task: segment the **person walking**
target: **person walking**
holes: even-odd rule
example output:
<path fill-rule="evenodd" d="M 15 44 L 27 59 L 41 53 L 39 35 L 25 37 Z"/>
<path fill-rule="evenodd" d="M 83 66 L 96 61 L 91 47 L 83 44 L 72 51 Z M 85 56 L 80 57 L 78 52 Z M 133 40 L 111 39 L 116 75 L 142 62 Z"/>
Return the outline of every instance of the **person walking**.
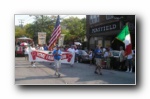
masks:
<path fill-rule="evenodd" d="M 58 47 L 57 45 L 56 50 L 53 51 L 54 60 L 55 64 L 55 76 L 56 74 L 59 78 L 60 77 L 60 73 L 59 72 L 61 65 L 61 51 L 59 45 Z"/>
<path fill-rule="evenodd" d="M 102 75 L 101 68 L 102 70 L 102 62 L 101 64 L 102 58 L 101 60 L 102 56 L 102 51 L 101 51 L 99 46 L 98 45 L 94 52 L 95 54 L 96 65 L 95 72 L 93 73 Z M 99 72 L 97 72 L 98 69 Z"/>

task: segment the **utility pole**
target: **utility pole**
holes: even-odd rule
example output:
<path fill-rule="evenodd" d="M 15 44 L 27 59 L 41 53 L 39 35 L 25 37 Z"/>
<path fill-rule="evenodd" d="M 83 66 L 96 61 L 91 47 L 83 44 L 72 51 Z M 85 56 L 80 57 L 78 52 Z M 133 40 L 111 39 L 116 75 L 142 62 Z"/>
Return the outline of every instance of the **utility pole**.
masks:
<path fill-rule="evenodd" d="M 42 24 L 41 28 L 42 26 L 42 31 L 40 32 L 43 32 L 44 25 L 43 24 L 43 15 L 41 15 L 42 19 Z"/>
<path fill-rule="evenodd" d="M 23 20 L 24 21 L 23 19 L 19 19 L 19 23 L 20 23 L 19 25 L 22 29 L 23 27 L 23 22 L 24 24 Z"/>

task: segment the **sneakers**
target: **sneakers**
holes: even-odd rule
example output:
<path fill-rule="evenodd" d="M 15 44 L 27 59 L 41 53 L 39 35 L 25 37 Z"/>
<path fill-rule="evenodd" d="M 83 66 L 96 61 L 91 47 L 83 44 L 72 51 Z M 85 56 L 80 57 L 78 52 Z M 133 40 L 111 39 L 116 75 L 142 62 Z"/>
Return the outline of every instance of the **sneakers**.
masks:
<path fill-rule="evenodd" d="M 130 73 L 132 73 L 132 69 L 131 67 Z"/>
<path fill-rule="evenodd" d="M 129 72 L 129 70 L 125 71 L 128 72 Z"/>
<path fill-rule="evenodd" d="M 57 78 L 59 78 L 61 74 L 55 72 L 55 74 L 54 75 L 59 77 Z"/>
<path fill-rule="evenodd" d="M 129 70 L 128 68 L 126 72 L 132 73 L 132 67 L 130 71 Z"/>
<path fill-rule="evenodd" d="M 54 75 L 56 76 L 56 74 L 57 76 L 56 71 Z"/>
<path fill-rule="evenodd" d="M 98 72 L 96 71 L 93 73 L 98 74 Z M 102 75 L 101 71 L 99 75 Z"/>
<path fill-rule="evenodd" d="M 32 67 L 36 67 L 34 63 L 32 66 Z"/>
<path fill-rule="evenodd" d="M 98 74 L 98 72 L 96 71 L 93 73 Z"/>
<path fill-rule="evenodd" d="M 128 68 L 126 72 L 129 72 L 129 68 Z"/>
<path fill-rule="evenodd" d="M 58 79 L 60 76 L 60 74 L 58 74 Z"/>

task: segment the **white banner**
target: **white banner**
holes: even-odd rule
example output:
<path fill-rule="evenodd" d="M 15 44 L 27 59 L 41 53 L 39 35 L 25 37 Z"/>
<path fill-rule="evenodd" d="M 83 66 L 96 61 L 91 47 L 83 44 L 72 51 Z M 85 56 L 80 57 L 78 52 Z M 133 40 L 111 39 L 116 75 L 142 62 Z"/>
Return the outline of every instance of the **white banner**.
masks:
<path fill-rule="evenodd" d="M 38 44 L 46 44 L 46 33 L 44 32 L 38 32 Z"/>
<path fill-rule="evenodd" d="M 41 62 L 45 61 L 50 62 L 54 62 L 54 58 L 51 51 L 45 51 L 35 50 L 31 50 L 33 51 L 29 51 L 29 61 L 32 62 Z M 62 52 L 61 59 L 61 63 L 65 63 L 74 64 L 74 61 L 75 53 L 66 52 Z"/>

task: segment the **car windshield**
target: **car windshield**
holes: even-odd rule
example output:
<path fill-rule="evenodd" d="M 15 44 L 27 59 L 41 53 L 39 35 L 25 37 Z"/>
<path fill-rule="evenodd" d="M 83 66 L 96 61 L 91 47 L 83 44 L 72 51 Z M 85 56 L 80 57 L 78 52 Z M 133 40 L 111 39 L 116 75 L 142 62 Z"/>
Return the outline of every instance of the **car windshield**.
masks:
<path fill-rule="evenodd" d="M 112 51 L 112 55 L 115 56 L 120 56 L 120 51 Z"/>
<path fill-rule="evenodd" d="M 82 50 L 79 50 L 79 54 L 82 55 L 88 55 L 86 51 Z"/>

